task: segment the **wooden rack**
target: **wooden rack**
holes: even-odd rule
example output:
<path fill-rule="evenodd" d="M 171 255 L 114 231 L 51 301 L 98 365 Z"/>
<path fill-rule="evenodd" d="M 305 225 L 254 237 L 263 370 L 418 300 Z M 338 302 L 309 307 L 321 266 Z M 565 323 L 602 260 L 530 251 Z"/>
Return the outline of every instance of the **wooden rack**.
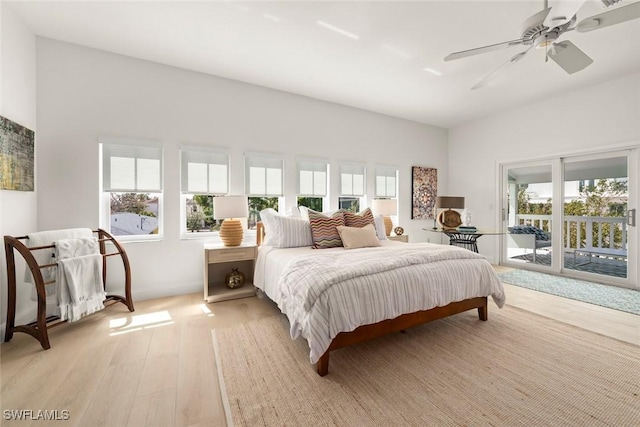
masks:
<path fill-rule="evenodd" d="M 7 318 L 5 336 L 5 343 L 12 339 L 14 332 L 22 332 L 30 335 L 37 339 L 45 350 L 50 348 L 47 329 L 65 322 L 57 316 L 46 316 L 46 294 L 45 287 L 55 283 L 55 279 L 45 282 L 42 275 L 41 269 L 45 268 L 56 267 L 56 262 L 39 266 L 31 251 L 50 249 L 55 245 L 28 247 L 20 240 L 27 240 L 28 236 L 15 237 L 9 236 L 4 236 L 8 283 L 8 299 Z M 14 249 L 21 254 L 32 274 L 37 294 L 37 321 L 24 325 L 15 326 L 16 302 L 16 270 Z M 125 297 L 118 295 L 107 295 L 105 302 L 109 305 L 120 302 L 126 305 L 130 312 L 135 311 L 131 294 L 131 272 L 129 260 L 124 249 L 111 234 L 100 228 L 92 232 L 97 233 L 99 246 L 103 259 L 103 266 L 102 277 L 103 287 L 106 291 L 107 267 L 107 257 L 119 255 L 124 265 L 125 279 Z M 117 252 L 106 253 L 106 245 L 109 241 L 115 248 Z"/>

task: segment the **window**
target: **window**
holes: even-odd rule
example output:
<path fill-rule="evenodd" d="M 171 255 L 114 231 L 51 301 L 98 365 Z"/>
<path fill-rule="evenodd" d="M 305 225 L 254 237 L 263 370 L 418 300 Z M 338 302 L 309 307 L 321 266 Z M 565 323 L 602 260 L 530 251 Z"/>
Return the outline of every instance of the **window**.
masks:
<path fill-rule="evenodd" d="M 297 197 L 297 206 L 302 206 L 307 207 L 315 211 L 320 212 L 324 211 L 323 205 L 324 207 L 324 199 L 320 197 Z"/>
<path fill-rule="evenodd" d="M 363 197 L 365 193 L 365 166 L 358 164 L 340 164 L 341 195 L 346 196 L 354 196 Z"/>
<path fill-rule="evenodd" d="M 361 198 L 364 197 L 365 191 L 365 166 L 361 164 L 355 164 L 345 163 L 340 165 L 341 195 L 338 200 L 340 209 L 345 209 L 354 212 L 358 212 L 360 209 Z"/>
<path fill-rule="evenodd" d="M 356 213 L 360 211 L 360 198 L 355 197 L 351 197 L 339 196 L 339 209 L 344 209 Z"/>
<path fill-rule="evenodd" d="M 298 173 L 298 193 L 297 206 L 305 206 L 319 212 L 323 211 L 323 203 L 324 199 L 327 195 L 328 179 L 328 161 L 309 159 L 298 159 L 297 163 Z"/>
<path fill-rule="evenodd" d="M 376 185 L 375 192 L 375 197 L 396 198 L 397 178 L 398 169 L 393 167 L 380 166 L 376 166 L 375 171 L 375 181 Z"/>
<path fill-rule="evenodd" d="M 298 160 L 297 164 L 298 168 L 299 187 L 298 194 L 299 196 L 320 197 L 325 197 L 327 194 L 327 175 L 328 163 L 325 161 L 303 160 Z"/>
<path fill-rule="evenodd" d="M 162 204 L 162 163 L 163 159 L 162 148 L 159 143 L 144 141 L 137 141 L 105 137 L 100 137 L 101 152 L 102 184 L 101 225 L 106 228 L 115 236 L 135 236 L 139 238 L 146 235 L 156 235 L 161 234 L 162 224 L 161 220 Z"/>
<path fill-rule="evenodd" d="M 186 233 L 218 231 L 222 221 L 216 221 L 213 216 L 213 197 L 220 195 L 225 195 L 229 193 L 229 155 L 223 151 L 207 147 L 182 146 L 181 151 L 181 182 L 183 214 L 182 225 L 182 232 Z"/>
<path fill-rule="evenodd" d="M 247 225 L 249 230 L 255 229 L 258 221 L 260 221 L 260 212 L 265 209 L 271 208 L 277 211 L 279 210 L 279 197 L 248 197 L 249 211 L 248 221 Z"/>
<path fill-rule="evenodd" d="M 249 206 L 248 228 L 253 230 L 260 219 L 259 212 L 264 209 L 271 208 L 278 210 L 279 202 L 279 198 L 283 196 L 283 188 L 284 160 L 280 157 L 267 154 L 245 154 L 245 178 L 246 190 Z"/>

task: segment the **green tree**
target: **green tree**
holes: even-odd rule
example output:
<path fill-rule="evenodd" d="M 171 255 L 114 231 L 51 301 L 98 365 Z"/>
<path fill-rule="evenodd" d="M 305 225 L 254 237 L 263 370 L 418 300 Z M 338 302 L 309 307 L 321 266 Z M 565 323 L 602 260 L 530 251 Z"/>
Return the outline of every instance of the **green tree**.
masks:
<path fill-rule="evenodd" d="M 187 215 L 186 224 L 188 230 L 192 232 L 199 231 L 204 223 L 205 217 L 203 213 L 199 211 L 191 212 Z"/>
<path fill-rule="evenodd" d="M 584 216 L 603 217 L 623 217 L 627 209 L 626 195 L 628 194 L 628 180 L 624 179 L 618 180 L 601 178 L 592 186 L 588 186 L 582 189 L 580 193 L 585 199 L 585 211 Z M 613 238 L 613 247 L 618 248 L 622 248 L 622 224 L 616 224 L 613 228 L 613 237 L 611 234 L 611 229 L 607 223 L 596 222 L 593 223 L 592 236 L 592 241 L 595 245 L 598 240 L 599 236 L 602 236 L 601 246 L 605 247 L 609 247 Z M 581 236 L 586 236 L 586 224 L 583 224 Z M 579 242 L 584 245 L 586 241 L 586 237 Z"/>
<path fill-rule="evenodd" d="M 219 231 L 222 220 L 218 220 L 214 219 L 213 201 L 215 196 L 211 195 L 202 194 L 200 195 L 193 195 L 191 199 L 195 205 L 195 210 L 192 212 L 187 212 L 186 225 L 188 231 L 199 231 L 203 230 L 214 231 Z"/>
<path fill-rule="evenodd" d="M 355 213 L 359 212 L 360 203 L 360 199 L 356 197 L 350 197 L 342 196 L 344 197 L 339 197 L 339 208 L 342 209 Z"/>
<path fill-rule="evenodd" d="M 581 200 L 574 200 L 564 203 L 564 216 L 589 217 L 624 217 L 627 208 L 626 197 L 628 189 L 628 184 L 627 180 L 606 179 L 602 178 L 597 180 L 594 184 L 580 188 Z M 530 195 L 526 192 L 528 184 L 519 184 L 517 193 L 518 203 L 518 214 L 552 215 L 552 204 L 550 199 L 543 203 L 530 203 Z M 601 222 L 594 221 L 592 231 L 592 241 L 595 245 L 598 239 L 602 235 L 602 246 L 609 246 L 611 237 L 614 241 L 614 247 L 621 247 L 622 237 L 622 226 L 618 225 L 613 228 L 613 237 L 609 226 L 603 226 Z M 569 233 L 570 248 L 586 247 L 587 226 L 585 222 L 569 221 L 568 226 L 563 232 L 564 241 L 567 242 L 567 233 Z M 543 221 L 543 229 L 549 232 L 548 221 Z M 578 243 L 578 224 L 581 238 Z"/>
<path fill-rule="evenodd" d="M 304 206 L 308 208 L 318 212 L 322 212 L 323 208 L 323 199 L 320 197 L 298 197 L 297 202 L 297 206 Z"/>
<path fill-rule="evenodd" d="M 147 209 L 147 202 L 152 200 L 150 194 L 146 193 L 111 193 L 110 198 L 110 210 L 111 214 L 124 212 L 153 217 L 155 217 L 155 214 Z"/>
<path fill-rule="evenodd" d="M 268 208 L 272 208 L 278 211 L 278 197 L 249 197 L 248 200 L 249 207 L 248 228 L 251 229 L 255 228 L 257 223 L 260 219 L 259 213 L 263 210 Z"/>

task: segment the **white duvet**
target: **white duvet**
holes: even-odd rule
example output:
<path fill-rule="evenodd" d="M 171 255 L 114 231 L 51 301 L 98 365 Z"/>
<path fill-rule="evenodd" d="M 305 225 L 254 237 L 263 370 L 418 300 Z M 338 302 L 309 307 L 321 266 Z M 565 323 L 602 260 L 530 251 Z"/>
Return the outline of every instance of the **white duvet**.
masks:
<path fill-rule="evenodd" d="M 292 338 L 304 337 L 309 342 L 311 363 L 316 363 L 338 333 L 352 331 L 362 325 L 375 323 L 404 314 L 446 305 L 452 302 L 480 296 L 492 296 L 498 307 L 502 307 L 505 301 L 504 290 L 491 265 L 480 255 L 459 247 L 424 243 L 410 244 L 383 241 L 382 247 L 347 250 L 342 248 L 315 250 L 308 248 L 276 249 L 261 246 L 256 266 L 254 284 L 268 295 L 289 318 Z"/>

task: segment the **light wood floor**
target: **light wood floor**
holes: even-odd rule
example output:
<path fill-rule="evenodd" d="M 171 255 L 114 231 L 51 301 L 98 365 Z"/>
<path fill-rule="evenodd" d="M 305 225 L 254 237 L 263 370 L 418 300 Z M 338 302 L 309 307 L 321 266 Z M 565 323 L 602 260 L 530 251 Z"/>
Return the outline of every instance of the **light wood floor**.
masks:
<path fill-rule="evenodd" d="M 70 419 L 56 424 L 74 426 L 225 426 L 210 333 L 212 329 L 280 314 L 274 304 L 267 300 L 254 297 L 212 304 L 204 304 L 200 293 L 136 302 L 136 313 L 130 313 L 120 303 L 71 325 L 65 324 L 50 330 L 51 350 L 43 351 L 37 341 L 25 334 L 15 334 L 12 342 L 0 344 L 1 410 L 20 409 L 69 411 Z M 637 316 L 512 286 L 505 285 L 509 304 L 622 340 L 640 345 L 640 322 Z M 4 425 L 52 425 L 48 422 L 7 421 L 3 417 L 0 423 Z M 489 314 L 498 309 L 491 303 Z"/>

